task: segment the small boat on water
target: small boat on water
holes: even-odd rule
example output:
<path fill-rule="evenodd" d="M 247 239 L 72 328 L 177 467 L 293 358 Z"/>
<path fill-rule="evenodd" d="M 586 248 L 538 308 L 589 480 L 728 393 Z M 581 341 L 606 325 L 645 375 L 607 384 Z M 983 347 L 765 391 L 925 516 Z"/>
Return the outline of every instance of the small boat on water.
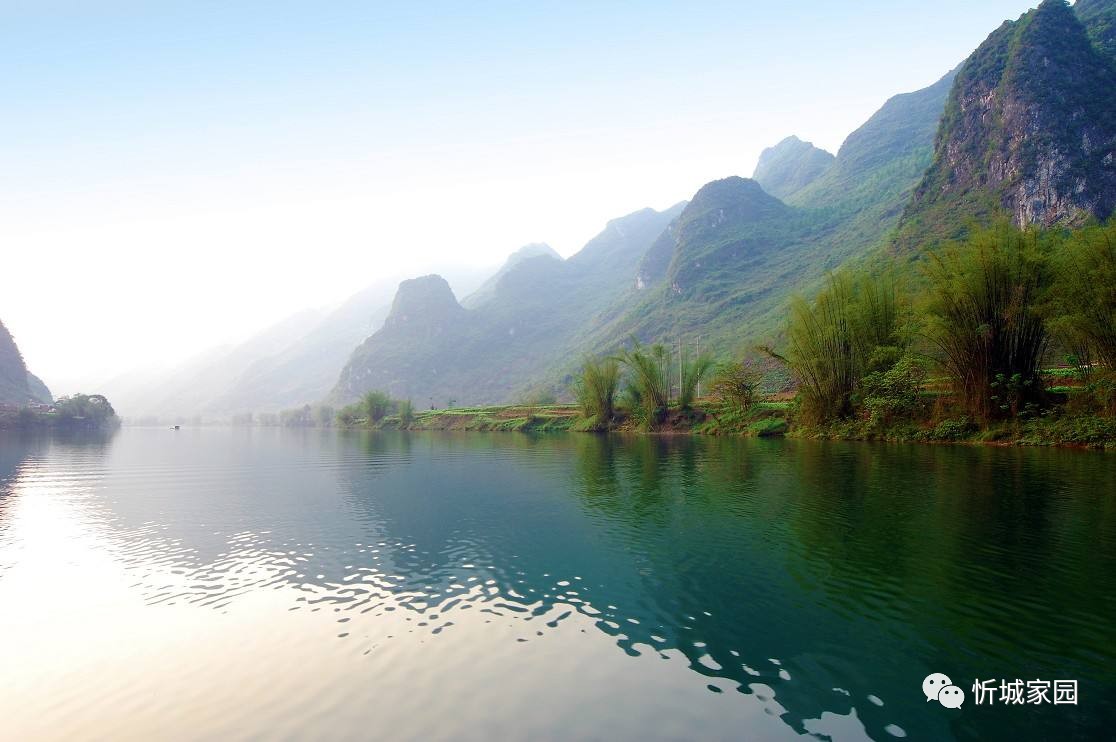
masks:
<path fill-rule="evenodd" d="M 173 428 L 174 430 L 178 430 L 180 429 L 180 425 L 174 425 Z"/>

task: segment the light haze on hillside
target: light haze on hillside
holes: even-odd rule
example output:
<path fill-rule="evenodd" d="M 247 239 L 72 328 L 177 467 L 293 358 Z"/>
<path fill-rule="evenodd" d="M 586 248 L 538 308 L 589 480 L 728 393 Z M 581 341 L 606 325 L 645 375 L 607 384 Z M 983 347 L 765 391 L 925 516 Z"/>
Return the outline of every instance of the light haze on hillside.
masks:
<path fill-rule="evenodd" d="M 433 3 L 388 8 L 359 3 L 312 7 L 269 3 L 114 4 L 20 3 L 5 9 L 0 29 L 0 58 L 4 62 L 0 212 L 4 253 L 0 282 L 0 313 L 29 363 L 57 395 L 85 389 L 131 368 L 171 365 L 248 336 L 304 309 L 329 307 L 381 279 L 439 272 L 474 288 L 521 245 L 544 241 L 568 257 L 613 218 L 647 206 L 666 209 L 716 177 L 751 174 L 760 151 L 793 133 L 834 153 L 845 136 L 896 93 L 923 88 L 965 58 L 998 23 L 1026 11 L 1030 1 L 949 2 L 598 4 L 467 6 Z"/>

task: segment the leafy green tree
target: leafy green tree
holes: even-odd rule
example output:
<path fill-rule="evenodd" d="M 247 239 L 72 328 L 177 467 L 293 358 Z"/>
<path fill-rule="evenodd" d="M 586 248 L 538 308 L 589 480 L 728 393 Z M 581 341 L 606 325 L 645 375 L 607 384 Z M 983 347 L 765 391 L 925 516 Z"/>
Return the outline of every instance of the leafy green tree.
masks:
<path fill-rule="evenodd" d="M 337 421 L 343 427 L 351 427 L 355 425 L 360 418 L 362 413 L 360 406 L 356 404 L 344 406 L 337 414 Z"/>
<path fill-rule="evenodd" d="M 385 392 L 373 390 L 366 393 L 362 398 L 362 402 L 365 414 L 370 422 L 376 423 L 383 419 L 391 410 L 393 403 L 390 397 Z"/>
<path fill-rule="evenodd" d="M 897 360 L 876 364 L 879 369 L 868 373 L 861 379 L 857 394 L 859 407 L 868 421 L 870 427 L 882 431 L 897 421 L 914 419 L 925 407 L 921 392 L 926 375 L 923 365 L 910 355 L 904 355 Z"/>
<path fill-rule="evenodd" d="M 732 362 L 720 365 L 714 372 L 709 384 L 709 392 L 715 399 L 739 412 L 744 412 L 755 403 L 761 378 L 759 372 L 742 362 Z"/>
<path fill-rule="evenodd" d="M 115 411 L 107 399 L 101 394 L 88 395 L 79 393 L 66 397 L 59 398 L 54 405 L 58 419 L 65 424 L 78 424 L 90 427 L 97 427 L 116 419 Z"/>

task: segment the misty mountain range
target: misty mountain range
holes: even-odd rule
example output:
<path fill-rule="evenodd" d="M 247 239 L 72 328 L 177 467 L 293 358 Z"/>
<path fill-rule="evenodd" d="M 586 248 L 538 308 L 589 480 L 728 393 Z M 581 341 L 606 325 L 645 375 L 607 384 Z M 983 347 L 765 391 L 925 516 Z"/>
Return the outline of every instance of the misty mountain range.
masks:
<path fill-rule="evenodd" d="M 1116 198 L 1116 0 L 1079 0 L 1072 8 L 1060 0 L 1045 0 L 1039 7 L 993 31 L 967 59 L 928 88 L 892 97 L 832 154 L 792 136 L 764 151 L 751 178 L 729 177 L 703 185 L 689 200 L 662 211 L 647 209 L 614 219 L 579 252 L 565 260 L 546 245 L 527 245 L 460 301 L 440 275 L 413 278 L 395 287 L 374 285 L 331 313 L 300 313 L 246 342 L 147 380 L 123 377 L 101 388 L 123 414 L 199 415 L 216 418 L 246 411 L 271 411 L 313 402 L 348 403 L 373 388 L 424 405 L 499 403 L 545 393 L 568 397 L 570 376 L 585 355 L 611 352 L 630 340 L 698 343 L 724 357 L 742 355 L 756 344 L 778 338 L 789 297 L 813 292 L 827 272 L 847 263 L 883 262 L 909 267 L 942 242 L 1005 215 L 1018 225 L 1073 226 L 1112 216 Z M 19 368 L 5 372 L 6 386 L 18 385 Z"/>

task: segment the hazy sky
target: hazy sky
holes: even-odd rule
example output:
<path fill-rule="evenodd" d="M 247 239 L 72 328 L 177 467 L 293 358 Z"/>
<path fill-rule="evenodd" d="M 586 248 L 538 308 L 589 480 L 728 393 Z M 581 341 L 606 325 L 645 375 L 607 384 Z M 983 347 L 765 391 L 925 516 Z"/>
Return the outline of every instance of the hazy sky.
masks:
<path fill-rule="evenodd" d="M 494 264 L 523 243 L 545 241 L 569 256 L 613 218 L 645 206 L 665 208 L 718 176 L 750 175 L 759 152 L 792 132 L 832 151 L 891 95 L 927 86 L 959 62 L 1001 22 L 1027 10 L 1028 0 L 973 0 L 825 2 L 399 2 L 53 2 L 0 2 L 0 312 L 33 370 L 64 392 L 152 359 L 163 364 L 245 336 L 299 309 L 336 302 L 385 274 L 418 274 L 454 264 Z"/>

